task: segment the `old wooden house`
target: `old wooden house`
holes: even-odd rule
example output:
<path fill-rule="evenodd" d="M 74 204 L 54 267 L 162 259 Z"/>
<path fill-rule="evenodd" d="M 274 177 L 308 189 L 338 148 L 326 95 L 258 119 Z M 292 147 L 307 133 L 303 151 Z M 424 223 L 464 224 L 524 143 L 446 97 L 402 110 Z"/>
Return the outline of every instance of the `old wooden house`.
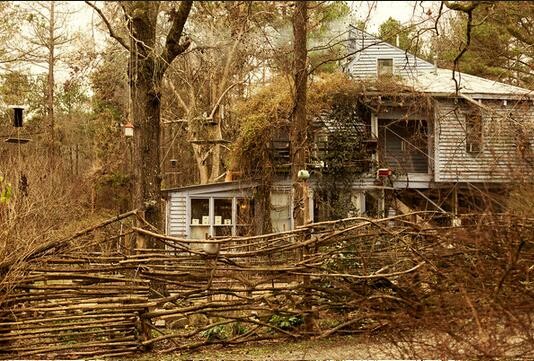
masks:
<path fill-rule="evenodd" d="M 362 103 L 366 108 L 363 124 L 367 130 L 366 140 L 370 169 L 352 182 L 347 200 L 352 204 L 352 214 L 380 216 L 424 210 L 455 215 L 500 204 L 498 197 L 504 193 L 509 185 L 527 180 L 534 172 L 534 91 L 446 69 L 442 69 L 358 29 L 351 28 L 348 51 L 353 54 L 342 68 L 356 81 L 377 82 L 366 93 L 366 98 Z M 251 221 L 259 215 L 254 200 L 255 183 L 228 182 L 167 190 L 167 232 L 172 235 L 191 238 L 217 237 L 258 233 L 263 231 Z M 273 231 L 281 231 L 293 228 L 291 184 L 286 173 L 281 172 L 271 192 L 271 218 Z M 322 206 L 316 195 L 314 174 L 320 170 L 322 163 L 317 159 L 308 165 L 312 175 L 310 182 L 310 219 L 317 221 L 326 219 L 331 215 Z M 273 150 L 283 157 L 289 154 L 289 139 L 273 139 Z M 323 120 L 319 128 L 317 142 L 329 143 L 328 120 Z M 402 84 L 395 92 L 385 91 L 379 86 L 382 81 Z"/>

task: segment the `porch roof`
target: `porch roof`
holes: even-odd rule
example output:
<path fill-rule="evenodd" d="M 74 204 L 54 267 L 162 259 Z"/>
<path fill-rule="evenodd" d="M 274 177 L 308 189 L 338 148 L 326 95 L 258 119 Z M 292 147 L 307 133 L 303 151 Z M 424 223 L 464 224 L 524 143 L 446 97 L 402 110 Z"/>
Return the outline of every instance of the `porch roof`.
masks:
<path fill-rule="evenodd" d="M 483 97 L 503 99 L 509 98 L 530 98 L 534 99 L 534 91 L 527 89 L 499 82 L 460 72 L 456 72 L 455 77 L 458 82 L 459 90 L 461 94 L 477 97 Z M 404 79 L 404 83 L 412 87 L 419 92 L 428 93 L 434 96 L 456 96 L 456 84 L 453 78 L 453 74 L 452 70 L 438 68 L 437 70 L 433 70 L 421 72 L 411 77 Z"/>

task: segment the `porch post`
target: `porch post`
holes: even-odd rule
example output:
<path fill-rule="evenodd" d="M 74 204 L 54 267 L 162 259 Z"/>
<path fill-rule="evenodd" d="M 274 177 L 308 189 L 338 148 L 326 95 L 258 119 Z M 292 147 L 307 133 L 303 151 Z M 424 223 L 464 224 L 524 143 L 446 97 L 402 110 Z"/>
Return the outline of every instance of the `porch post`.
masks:
<path fill-rule="evenodd" d="M 376 114 L 372 112 L 371 117 L 371 136 L 376 139 L 378 140 L 379 136 L 378 123 L 378 118 Z M 376 152 L 372 154 L 372 161 L 377 163 L 378 159 L 378 151 L 379 153 L 378 147 Z"/>

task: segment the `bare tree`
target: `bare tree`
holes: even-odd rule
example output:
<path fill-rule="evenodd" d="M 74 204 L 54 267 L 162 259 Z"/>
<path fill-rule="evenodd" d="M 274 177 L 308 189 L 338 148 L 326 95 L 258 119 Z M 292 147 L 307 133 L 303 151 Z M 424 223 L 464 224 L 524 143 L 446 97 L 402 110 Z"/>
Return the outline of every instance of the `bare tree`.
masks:
<path fill-rule="evenodd" d="M 236 2 L 218 3 L 206 2 L 198 4 L 198 12 L 191 17 L 190 25 L 195 34 L 194 47 L 169 69 L 166 76 L 166 85 L 170 88 L 169 97 L 173 107 L 167 106 L 165 110 L 169 125 L 187 128 L 179 130 L 185 135 L 181 140 L 173 140 L 173 143 L 179 143 L 182 148 L 190 146 L 185 143 L 186 137 L 191 148 L 201 184 L 214 182 L 224 174 L 223 163 L 226 147 L 224 143 L 231 142 L 228 129 L 235 125 L 225 111 L 234 99 L 243 95 L 246 83 L 258 66 L 258 59 L 264 47 L 257 42 L 259 29 L 267 20 L 261 11 L 267 5 L 248 2 Z"/>
<path fill-rule="evenodd" d="M 56 136 L 55 131 L 56 123 L 54 111 L 55 91 L 56 82 L 55 78 L 56 66 L 62 56 L 62 48 L 72 40 L 66 31 L 64 30 L 69 12 L 60 8 L 58 2 L 54 1 L 44 1 L 40 2 L 32 2 L 28 10 L 29 16 L 27 17 L 30 27 L 30 31 L 27 35 L 23 35 L 23 46 L 26 48 L 18 48 L 20 58 L 46 69 L 46 104 L 45 111 L 47 123 L 48 142 L 48 148 L 52 161 L 57 153 Z"/>
<path fill-rule="evenodd" d="M 158 228 L 162 227 L 161 183 L 160 164 L 160 115 L 162 80 L 167 69 L 176 57 L 184 52 L 190 45 L 189 39 L 183 37 L 184 27 L 192 7 L 192 1 L 182 1 L 177 8 L 171 7 L 166 14 L 171 23 L 170 28 L 165 37 L 164 45 L 158 43 L 158 18 L 161 19 L 162 5 L 159 1 L 146 1 L 140 2 L 134 1 L 121 3 L 129 38 L 125 39 L 111 24 L 100 9 L 93 3 L 86 1 L 101 17 L 111 37 L 118 41 L 129 53 L 130 60 L 129 69 L 129 86 L 131 94 L 130 116 L 135 128 L 134 170 L 135 174 L 134 201 L 134 207 L 145 209 L 145 216 L 147 221 Z"/>

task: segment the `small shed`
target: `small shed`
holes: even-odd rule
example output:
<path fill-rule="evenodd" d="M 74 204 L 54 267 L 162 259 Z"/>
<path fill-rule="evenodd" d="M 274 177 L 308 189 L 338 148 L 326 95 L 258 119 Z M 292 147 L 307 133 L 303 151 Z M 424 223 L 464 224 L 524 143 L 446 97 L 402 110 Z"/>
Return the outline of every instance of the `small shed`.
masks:
<path fill-rule="evenodd" d="M 229 182 L 190 186 L 163 190 L 167 197 L 166 210 L 166 231 L 168 235 L 190 239 L 220 238 L 224 237 L 253 235 L 262 233 L 260 224 L 257 220 L 261 212 L 254 198 L 257 184 L 235 181 Z M 292 229 L 291 184 L 287 182 L 278 184 L 271 189 L 271 219 L 273 231 L 282 231 Z"/>

